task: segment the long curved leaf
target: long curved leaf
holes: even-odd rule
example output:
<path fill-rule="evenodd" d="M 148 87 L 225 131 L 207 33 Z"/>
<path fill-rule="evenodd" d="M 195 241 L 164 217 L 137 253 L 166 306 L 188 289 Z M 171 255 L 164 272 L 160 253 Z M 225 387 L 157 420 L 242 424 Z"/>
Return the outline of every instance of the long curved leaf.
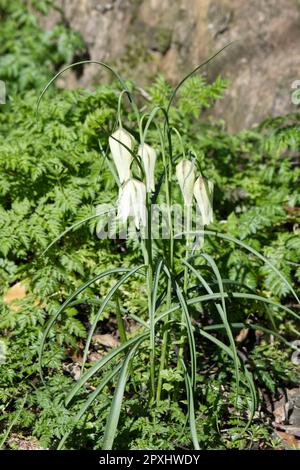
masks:
<path fill-rule="evenodd" d="M 115 369 L 108 374 L 104 378 L 93 392 L 89 394 L 87 399 L 82 406 L 76 415 L 72 424 L 72 428 L 67 431 L 59 443 L 57 450 L 61 450 L 65 442 L 72 431 L 76 426 L 79 421 L 103 389 L 113 378 L 117 374 L 121 368 L 122 364 L 119 364 Z"/>
<path fill-rule="evenodd" d="M 227 335 L 233 352 L 233 356 L 235 371 L 237 387 L 237 392 L 238 394 L 239 382 L 239 376 L 238 357 L 235 343 L 230 326 L 227 316 L 226 307 L 223 284 L 221 276 L 218 268 L 215 262 L 211 256 L 205 253 L 201 253 L 201 256 L 208 261 L 217 279 L 218 283 L 219 290 L 222 297 L 221 296 L 222 308 L 220 304 L 216 305 L 226 330 Z"/>
<path fill-rule="evenodd" d="M 193 389 L 191 380 L 184 362 L 183 359 L 181 362 L 184 373 L 185 380 L 187 393 L 188 409 L 188 416 L 193 445 L 195 450 L 200 450 L 200 447 L 197 434 L 194 403 Z"/>
<path fill-rule="evenodd" d="M 44 349 L 45 342 L 47 338 L 49 332 L 55 322 L 59 316 L 69 305 L 76 296 L 82 292 L 88 287 L 95 282 L 100 279 L 111 274 L 117 273 L 121 273 L 131 271 L 127 268 L 113 268 L 115 269 L 110 269 L 106 271 L 95 276 L 77 289 L 74 293 L 70 295 L 58 310 L 49 320 L 45 328 L 41 342 L 38 352 L 38 356 L 40 373 L 41 378 L 43 381 L 42 366 L 42 357 Z"/>
<path fill-rule="evenodd" d="M 197 230 L 199 231 L 182 232 L 174 236 L 174 239 L 180 238 L 184 235 L 211 235 L 234 243 L 242 247 L 253 254 L 260 259 L 272 269 L 282 280 L 292 293 L 295 299 L 297 300 L 298 304 L 300 304 L 300 300 L 295 291 L 290 283 L 285 277 L 267 258 L 262 255 L 256 250 L 248 245 L 244 243 L 240 240 L 233 237 L 229 235 L 223 234 L 224 233 L 208 230 Z"/>
<path fill-rule="evenodd" d="M 193 327 L 186 302 L 183 294 L 177 282 L 175 282 L 176 292 L 179 301 L 184 315 L 188 337 L 190 353 L 191 367 L 191 379 L 192 389 L 194 389 L 196 381 L 196 349 L 194 335 L 193 331 Z"/>
<path fill-rule="evenodd" d="M 115 293 L 119 288 L 128 278 L 139 270 L 145 266 L 143 265 L 132 269 L 123 276 L 109 291 L 105 297 L 102 303 L 100 308 L 97 313 L 92 325 L 91 325 L 86 343 L 83 356 L 82 369 L 83 371 L 85 365 L 88 354 L 91 341 L 98 322 L 105 308 Z"/>
<path fill-rule="evenodd" d="M 169 102 L 167 108 L 167 112 L 169 112 L 169 110 L 176 95 L 178 91 L 184 83 L 187 80 L 199 70 L 203 67 L 208 64 L 217 56 L 227 48 L 232 45 L 233 41 L 226 45 L 205 61 L 199 65 L 183 78 L 177 85 L 173 91 L 169 100 Z"/>
<path fill-rule="evenodd" d="M 126 93 L 132 106 L 134 111 L 138 113 L 138 110 L 133 98 L 125 82 L 119 74 L 111 67 L 107 64 L 103 62 L 94 60 L 87 59 L 70 64 L 58 72 L 46 85 L 43 89 L 39 96 L 37 103 L 36 113 L 38 116 L 39 107 L 42 99 L 44 95 L 57 78 L 69 69 L 74 68 L 81 65 L 90 64 L 95 64 L 105 68 L 112 73 L 119 82 Z"/>
<path fill-rule="evenodd" d="M 116 387 L 105 429 L 104 437 L 103 441 L 102 450 L 111 450 L 112 448 L 119 420 L 124 393 L 128 375 L 128 369 L 131 361 L 138 347 L 142 340 L 139 340 L 133 347 L 128 354 L 122 365 L 121 369 L 118 383 Z"/>
<path fill-rule="evenodd" d="M 280 304 L 270 299 L 260 296 L 252 294 L 242 293 L 236 292 L 232 292 L 230 294 L 224 293 L 225 298 L 229 298 L 231 295 L 233 298 L 237 298 L 244 299 L 242 298 L 263 302 L 274 306 L 285 311 L 291 315 L 295 318 L 299 320 L 300 316 L 287 307 Z M 219 293 L 209 294 L 200 296 L 187 300 L 187 304 L 190 305 L 203 302 L 212 300 L 221 299 L 222 295 Z M 178 304 L 163 312 L 156 317 L 155 322 L 161 321 L 166 316 L 181 308 L 179 304 Z"/>
<path fill-rule="evenodd" d="M 87 371 L 76 383 L 66 398 L 65 401 L 66 407 L 70 403 L 73 398 L 77 393 L 87 382 L 90 378 L 100 370 L 109 362 L 116 357 L 116 356 L 124 351 L 131 346 L 133 346 L 137 343 L 139 344 L 146 339 L 150 334 L 147 332 L 129 340 L 125 343 L 121 344 L 119 347 L 115 348 Z"/>
<path fill-rule="evenodd" d="M 42 256 L 56 243 L 68 233 L 79 226 L 87 221 L 103 215 L 113 210 L 111 209 L 107 210 L 102 213 L 98 214 L 94 214 L 78 221 L 59 234 L 43 251 L 40 256 Z"/>

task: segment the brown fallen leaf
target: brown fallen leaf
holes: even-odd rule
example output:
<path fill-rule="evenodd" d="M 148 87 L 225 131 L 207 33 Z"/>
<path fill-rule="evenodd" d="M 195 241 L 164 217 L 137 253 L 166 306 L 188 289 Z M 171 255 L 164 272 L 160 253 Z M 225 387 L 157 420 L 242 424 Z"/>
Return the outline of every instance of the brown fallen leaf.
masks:
<path fill-rule="evenodd" d="M 286 205 L 285 203 L 284 208 L 288 213 L 292 215 L 297 214 L 300 212 L 300 206 L 296 206 L 292 207 L 287 204 Z"/>
<path fill-rule="evenodd" d="M 21 307 L 22 306 L 18 303 L 25 298 L 29 295 L 28 287 L 22 282 L 18 282 L 8 289 L 8 291 L 4 294 L 3 299 L 4 302 L 9 305 L 12 310 L 16 312 L 20 311 Z M 33 305 L 42 307 L 41 301 L 37 299 L 33 300 Z"/>
<path fill-rule="evenodd" d="M 4 295 L 3 299 L 5 303 L 9 304 L 10 308 L 14 311 L 19 311 L 21 307 L 15 302 L 13 301 L 18 301 L 23 299 L 27 294 L 27 289 L 25 285 L 20 282 L 19 282 L 14 285 L 8 289 L 8 290 Z"/>
<path fill-rule="evenodd" d="M 88 361 L 91 362 L 96 362 L 102 359 L 103 357 L 103 355 L 97 352 L 91 352 L 88 357 Z"/>
<path fill-rule="evenodd" d="M 97 334 L 92 337 L 92 342 L 97 345 L 97 344 L 100 345 L 104 346 L 108 348 L 112 348 L 117 346 L 119 345 L 119 341 L 114 337 L 110 334 L 106 334 L 100 335 L 102 334 Z"/>
<path fill-rule="evenodd" d="M 237 336 L 236 335 L 236 340 L 238 343 L 242 343 L 247 337 L 249 332 L 249 328 L 242 328 L 239 332 Z"/>
<path fill-rule="evenodd" d="M 275 432 L 282 441 L 285 446 L 291 449 L 295 449 L 300 450 L 300 440 L 298 439 L 293 435 L 283 431 L 276 430 Z"/>

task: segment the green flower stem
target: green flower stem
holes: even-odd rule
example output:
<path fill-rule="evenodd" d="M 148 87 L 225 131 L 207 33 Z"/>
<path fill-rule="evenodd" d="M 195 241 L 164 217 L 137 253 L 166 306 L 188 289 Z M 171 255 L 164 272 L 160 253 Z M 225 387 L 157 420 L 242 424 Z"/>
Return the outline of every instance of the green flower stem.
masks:
<path fill-rule="evenodd" d="M 150 400 L 154 400 L 155 394 L 155 334 L 153 313 L 152 302 L 153 276 L 153 270 L 152 247 L 152 243 L 151 216 L 152 218 L 151 209 L 151 196 L 148 192 L 147 199 L 147 230 L 146 239 L 147 261 L 147 283 L 148 305 L 149 320 L 151 325 L 150 332 Z"/>
<path fill-rule="evenodd" d="M 168 214 L 169 238 L 170 236 L 169 247 L 169 268 L 172 273 L 174 261 L 174 239 L 171 209 L 171 190 L 172 170 L 171 166 L 172 156 L 172 145 L 169 131 L 168 133 L 170 158 L 169 159 L 169 165 L 167 164 L 163 141 L 162 146 L 162 155 L 165 172 L 165 189 Z M 161 399 L 162 383 L 162 372 L 166 366 L 166 361 L 168 353 L 169 333 L 168 327 L 169 319 L 169 315 L 166 315 L 164 322 L 163 331 L 162 346 L 158 380 L 156 399 L 158 403 Z M 168 278 L 167 293 L 166 304 L 168 309 L 170 309 L 172 300 L 172 282 L 171 278 Z"/>
<path fill-rule="evenodd" d="M 185 332 L 184 321 L 184 313 L 182 310 L 181 320 L 180 343 L 178 354 L 177 365 L 177 372 L 181 374 L 183 361 L 184 347 Z M 186 247 L 185 260 L 187 261 L 189 258 L 189 253 L 191 237 L 189 233 L 191 230 L 191 224 L 192 206 L 184 206 L 186 210 L 187 217 L 186 226 L 186 233 L 187 231 L 186 240 Z M 189 273 L 188 272 L 188 267 L 189 266 L 185 265 L 184 270 L 184 286 L 183 290 L 185 296 L 187 296 L 188 284 Z M 179 392 L 179 384 L 178 382 L 176 388 L 175 386 L 174 399 L 178 398 L 177 397 Z"/>

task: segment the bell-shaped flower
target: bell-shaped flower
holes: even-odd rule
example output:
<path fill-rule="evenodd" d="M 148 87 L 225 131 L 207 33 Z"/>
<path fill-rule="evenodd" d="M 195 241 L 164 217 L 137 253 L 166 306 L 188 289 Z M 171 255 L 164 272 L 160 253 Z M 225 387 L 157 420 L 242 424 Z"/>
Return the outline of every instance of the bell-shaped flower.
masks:
<path fill-rule="evenodd" d="M 126 181 L 131 177 L 131 173 L 130 169 L 132 160 L 132 156 L 131 152 L 133 148 L 134 143 L 134 139 L 132 135 L 125 130 L 121 128 L 115 131 L 109 138 L 109 144 L 112 155 L 116 168 L 118 172 L 119 178 L 121 184 Z"/>
<path fill-rule="evenodd" d="M 176 174 L 183 196 L 185 206 L 191 206 L 193 199 L 193 191 L 194 187 L 195 177 L 194 163 L 189 160 L 182 160 L 177 164 L 176 169 Z"/>
<path fill-rule="evenodd" d="M 194 185 L 194 195 L 201 213 L 203 225 L 209 225 L 213 220 L 213 182 L 204 178 L 201 176 L 199 176 L 196 181 Z"/>
<path fill-rule="evenodd" d="M 155 186 L 154 173 L 155 169 L 156 157 L 157 157 L 155 149 L 148 145 L 149 144 L 143 143 L 145 144 L 140 145 L 138 150 L 138 154 L 140 157 L 142 161 L 144 168 L 146 179 L 146 184 L 147 192 L 151 192 L 155 190 Z"/>
<path fill-rule="evenodd" d="M 146 204 L 146 187 L 144 183 L 136 179 L 132 178 L 125 182 L 124 186 L 120 190 L 118 204 L 118 216 L 124 224 L 129 217 L 133 217 L 136 228 L 140 229 L 141 226 L 145 227 L 147 220 L 146 213 L 147 215 Z"/>

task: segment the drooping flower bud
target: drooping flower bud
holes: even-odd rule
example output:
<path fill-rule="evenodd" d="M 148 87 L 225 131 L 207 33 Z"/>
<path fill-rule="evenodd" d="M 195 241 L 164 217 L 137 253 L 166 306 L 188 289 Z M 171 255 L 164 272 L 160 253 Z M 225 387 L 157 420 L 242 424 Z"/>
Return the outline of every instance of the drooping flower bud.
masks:
<path fill-rule="evenodd" d="M 155 190 L 155 186 L 154 173 L 155 169 L 156 157 L 157 157 L 155 149 L 148 145 L 149 144 L 143 143 L 145 144 L 140 145 L 138 151 L 138 155 L 140 156 L 143 163 L 146 179 L 146 184 L 147 192 L 151 192 Z"/>
<path fill-rule="evenodd" d="M 133 217 L 136 228 L 140 229 L 141 226 L 145 227 L 147 219 L 146 216 L 146 187 L 144 183 L 136 179 L 132 178 L 125 182 L 124 186 L 120 190 L 118 204 L 118 216 L 124 224 L 127 221 L 128 217 Z"/>
<path fill-rule="evenodd" d="M 185 206 L 191 206 L 193 199 L 193 193 L 195 178 L 194 163 L 188 160 L 182 160 L 177 164 L 176 169 L 176 174 L 183 196 Z"/>
<path fill-rule="evenodd" d="M 130 168 L 132 160 L 132 156 L 131 152 L 134 144 L 134 140 L 133 136 L 124 129 L 120 128 L 115 131 L 109 138 L 109 144 L 112 155 L 116 168 L 118 172 L 119 178 L 121 184 L 126 181 L 131 177 L 131 173 Z"/>
<path fill-rule="evenodd" d="M 213 222 L 213 182 L 204 178 L 201 176 L 199 176 L 196 181 L 194 185 L 194 195 L 201 213 L 203 225 L 207 225 Z"/>

